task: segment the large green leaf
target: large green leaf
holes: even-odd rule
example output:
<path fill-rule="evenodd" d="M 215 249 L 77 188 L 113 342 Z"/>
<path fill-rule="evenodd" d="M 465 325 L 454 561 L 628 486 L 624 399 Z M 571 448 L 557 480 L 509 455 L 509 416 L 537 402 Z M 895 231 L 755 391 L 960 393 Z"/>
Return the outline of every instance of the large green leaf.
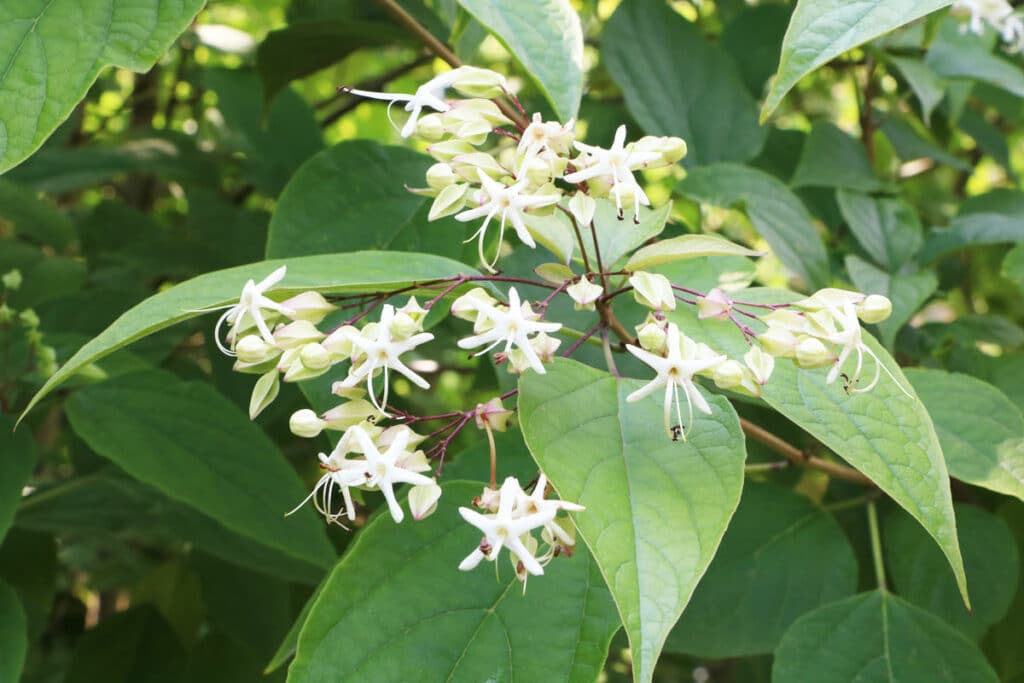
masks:
<path fill-rule="evenodd" d="M 482 484 L 459 482 L 445 484 L 438 508 L 428 519 L 396 525 L 386 513 L 375 517 L 331 574 L 306 619 L 288 679 L 292 683 L 324 683 L 342 680 L 384 682 L 391 681 L 594 681 L 602 670 L 610 639 L 620 625 L 606 587 L 584 546 L 571 558 L 558 558 L 548 565 L 543 576 L 530 579 L 525 595 L 504 552 L 498 561 L 498 581 L 490 564 L 464 574 L 457 569 L 460 560 L 479 543 L 480 533 L 462 520 L 456 510 L 480 493 Z"/>
<path fill-rule="evenodd" d="M 830 122 L 818 121 L 813 126 L 802 148 L 800 159 L 791 181 L 792 187 L 829 187 L 842 188 L 862 192 L 874 192 L 882 189 L 883 185 L 875 175 L 865 149 L 861 143 Z"/>
<path fill-rule="evenodd" d="M 64 680 L 68 683 L 93 683 L 100 680 L 109 683 L 173 683 L 179 681 L 185 667 L 186 655 L 173 630 L 153 607 L 142 606 L 108 616 L 97 626 L 89 630 L 78 640 Z"/>
<path fill-rule="evenodd" d="M 130 474 L 167 495 L 204 513 L 234 532 L 313 565 L 329 568 L 335 555 L 321 524 L 310 507 L 285 519 L 284 514 L 306 495 L 306 487 L 275 445 L 237 406 L 206 384 L 182 382 L 169 373 L 154 371 L 126 375 L 79 390 L 68 401 L 65 409 L 75 431 L 93 450 L 117 463 Z"/>
<path fill-rule="evenodd" d="M 869 392 L 847 395 L 839 381 L 826 385 L 827 369 L 803 370 L 790 361 L 780 360 L 761 395 L 765 402 L 791 420 L 867 476 L 910 513 L 929 531 L 949 560 L 966 601 L 966 581 L 959 549 L 947 469 L 931 418 L 897 364 L 873 337 L 865 333 L 864 343 L 881 360 L 886 370 L 898 379 L 899 385 L 884 373 L 877 386 Z M 678 308 L 671 316 L 685 333 L 737 359 L 749 348 L 742 335 L 731 322 L 716 319 L 698 320 L 695 311 Z M 750 289 L 735 297 L 749 301 L 778 302 L 799 298 L 785 291 Z M 874 371 L 874 361 L 866 357 L 864 373 L 870 377 Z"/>
<path fill-rule="evenodd" d="M 81 368 L 147 335 L 198 315 L 197 310 L 220 306 L 237 299 L 247 279 L 261 279 L 283 264 L 288 266 L 287 276 L 277 293 L 292 294 L 312 290 L 328 293 L 386 290 L 412 283 L 453 276 L 460 273 L 473 274 L 473 270 L 465 265 L 445 258 L 423 254 L 407 254 L 392 252 L 356 252 L 261 262 L 201 275 L 151 297 L 127 311 L 99 335 L 76 352 L 46 383 L 27 406 L 26 412 L 52 390 Z"/>
<path fill-rule="evenodd" d="M 1019 408 L 1004 394 L 992 385 L 970 376 L 923 368 L 911 368 L 905 372 L 932 417 L 950 474 L 963 481 L 1024 500 L 1024 419 Z"/>
<path fill-rule="evenodd" d="M 62 249 L 75 239 L 75 228 L 70 219 L 51 203 L 38 197 L 32 190 L 9 181 L 3 178 L 0 182 L 0 220 L 7 225 L 7 230 L 42 244 L 49 245 L 57 249 Z"/>
<path fill-rule="evenodd" d="M 1024 241 L 1024 223 L 1020 214 L 979 212 L 977 213 L 962 213 L 952 220 L 946 229 L 933 228 L 928 234 L 919 257 L 921 263 L 928 263 L 948 253 L 973 245 L 1006 243 Z"/>
<path fill-rule="evenodd" d="M 993 54 L 990 40 L 986 40 L 972 33 L 961 30 L 963 24 L 955 18 L 948 18 L 941 26 L 939 33 L 930 46 L 925 58 L 925 64 L 939 75 L 946 78 L 971 79 L 988 83 L 1019 97 L 1024 96 L 1024 75 L 1018 65 L 1009 59 Z"/>
<path fill-rule="evenodd" d="M 21 500 L 23 487 L 25 486 L 35 464 L 35 444 L 29 431 L 14 432 L 14 420 L 7 416 L 0 414 L 0 543 L 2 541 L 13 520 L 17 506 Z"/>
<path fill-rule="evenodd" d="M 723 397 L 709 397 L 713 412 L 688 425 L 688 441 L 673 441 L 665 435 L 660 395 L 627 404 L 626 396 L 644 384 L 636 380 L 618 380 L 609 374 L 570 360 L 557 360 L 544 375 L 528 372 L 520 380 L 519 414 L 524 437 L 536 461 L 563 498 L 584 504 L 588 509 L 574 516 L 580 534 L 590 549 L 614 597 L 633 651 L 634 681 L 650 681 L 667 634 L 683 610 L 712 559 L 740 498 L 746 447 L 735 412 Z"/>
<path fill-rule="evenodd" d="M 703 202 L 725 207 L 741 204 L 755 227 L 765 239 L 782 262 L 801 277 L 810 286 L 824 286 L 828 280 L 828 258 L 822 241 L 807 210 L 801 201 L 785 184 L 766 172 L 736 164 L 717 164 L 713 166 L 693 170 L 677 187 L 678 191 Z"/>
<path fill-rule="evenodd" d="M 513 3 L 497 3 L 484 0 L 458 0 L 459 4 L 494 35 L 512 54 L 545 95 L 562 121 L 576 118 L 583 92 L 583 33 L 579 17 L 568 0 L 518 0 Z"/>
<path fill-rule="evenodd" d="M 28 647 L 26 615 L 15 591 L 2 581 L 0 581 L 0 683 L 17 683 L 20 679 L 23 664 L 27 653 Z"/>
<path fill-rule="evenodd" d="M 629 216 L 619 221 L 614 203 L 609 200 L 598 200 L 594 218 L 594 224 L 603 264 L 609 271 L 623 257 L 650 239 L 661 234 L 671 213 L 672 203 L 668 201 L 654 209 L 641 209 L 639 224 L 634 224 Z M 592 267 L 596 267 L 593 235 L 581 226 L 583 241 L 586 246 Z M 579 250 L 577 246 L 575 253 L 579 258 Z"/>
<path fill-rule="evenodd" d="M 943 80 L 930 66 L 920 59 L 911 57 L 886 56 L 886 61 L 892 64 L 905 80 L 917 98 L 921 109 L 921 117 L 927 126 L 930 122 L 931 114 L 941 101 L 945 94 L 947 85 Z"/>
<path fill-rule="evenodd" d="M 892 583 L 903 598 L 931 612 L 977 641 L 988 628 L 1007 614 L 1019 585 L 1019 554 L 1015 540 L 1006 522 L 998 516 L 972 505 L 956 504 L 956 511 L 973 608 L 969 614 L 960 600 L 954 579 L 943 556 L 917 524 L 908 516 L 896 510 L 886 517 L 883 527 L 883 545 Z"/>
<path fill-rule="evenodd" d="M 857 562 L 847 538 L 833 517 L 800 494 L 774 486 L 747 483 L 741 502 L 716 555 L 683 615 L 669 636 L 666 650 L 714 658 L 738 657 L 772 652 L 791 623 L 801 615 L 821 605 L 854 594 L 857 582 Z"/>
<path fill-rule="evenodd" d="M 773 683 L 921 683 L 997 683 L 997 678 L 979 649 L 965 636 L 936 617 L 885 591 L 872 591 L 824 606 L 798 620 L 785 635 L 776 652 L 772 676 Z"/>
<path fill-rule="evenodd" d="M 914 208 L 899 198 L 877 198 L 858 192 L 841 189 L 837 193 L 836 198 L 844 219 L 860 244 L 876 263 L 890 272 L 894 272 L 911 259 L 920 247 L 923 240 L 923 229 Z"/>
<path fill-rule="evenodd" d="M 429 251 L 454 256 L 461 254 L 464 225 L 450 221 L 427 222 L 427 208 L 431 200 L 409 192 L 406 187 L 425 186 L 424 174 L 433 161 L 429 157 L 405 148 L 381 145 L 372 141 L 361 140 L 341 143 L 314 156 L 297 171 L 283 191 L 271 222 L 266 251 L 268 257 L 278 258 L 367 249 L 407 249 L 411 251 Z"/>
<path fill-rule="evenodd" d="M 952 0 L 800 0 L 794 13 L 784 39 L 778 71 L 762 109 L 761 118 L 766 119 L 778 106 L 785 95 L 800 79 L 844 52 L 950 4 Z"/>
<path fill-rule="evenodd" d="M 846 257 L 845 262 L 847 270 L 855 287 L 860 291 L 869 294 L 880 294 L 889 298 L 892 303 L 892 312 L 890 317 L 878 324 L 879 333 L 887 348 L 893 348 L 897 333 L 932 295 L 938 287 L 938 279 L 935 273 L 931 270 L 905 274 L 891 274 L 852 254 Z"/>
<path fill-rule="evenodd" d="M 688 141 L 689 153 L 685 163 L 692 166 L 724 161 L 746 161 L 758 155 L 767 133 L 757 125 L 756 102 L 745 86 L 730 55 L 705 39 L 700 30 L 660 0 L 632 0 L 621 3 L 605 27 L 602 39 L 602 55 L 611 74 L 625 95 L 627 108 L 646 133 L 654 135 L 676 135 Z"/>
<path fill-rule="evenodd" d="M 204 4 L 203 0 L 175 0 L 154 3 L 150 0 L 13 0 L 0 4 L 0 62 L 4 67 L 0 74 L 0 173 L 19 163 L 39 147 L 81 100 L 104 66 L 114 65 L 140 72 L 148 70 L 187 26 Z"/>

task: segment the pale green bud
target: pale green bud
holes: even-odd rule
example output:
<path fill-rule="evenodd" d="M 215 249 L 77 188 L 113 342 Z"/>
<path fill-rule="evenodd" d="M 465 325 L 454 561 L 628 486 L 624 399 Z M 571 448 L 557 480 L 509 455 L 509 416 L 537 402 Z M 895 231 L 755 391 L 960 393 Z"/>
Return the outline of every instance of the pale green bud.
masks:
<path fill-rule="evenodd" d="M 637 328 L 637 335 L 640 346 L 646 350 L 659 355 L 665 355 L 667 352 L 667 332 L 662 326 L 654 322 L 648 322 Z"/>
<path fill-rule="evenodd" d="M 497 180 L 510 174 L 491 155 L 481 152 L 468 153 L 453 157 L 450 162 L 453 170 L 460 178 L 471 183 L 480 183 L 478 171 L 483 172 L 490 177 Z"/>
<path fill-rule="evenodd" d="M 604 292 L 603 287 L 595 283 L 591 283 L 585 276 L 577 282 L 567 287 L 566 292 L 573 300 L 575 310 L 594 310 L 596 301 Z"/>
<path fill-rule="evenodd" d="M 14 321 L 17 313 L 5 303 L 0 305 L 0 324 L 9 324 Z"/>
<path fill-rule="evenodd" d="M 430 113 L 419 118 L 416 125 L 416 136 L 421 139 L 428 141 L 440 141 L 446 133 L 444 121 L 439 113 Z"/>
<path fill-rule="evenodd" d="M 751 372 L 755 381 L 761 385 L 766 384 L 773 372 L 775 364 L 775 360 L 773 356 L 765 351 L 760 347 L 755 345 L 751 347 L 743 357 L 744 361 Z"/>
<path fill-rule="evenodd" d="M 438 501 L 441 495 L 442 491 L 440 486 L 434 484 L 429 486 L 423 485 L 412 487 L 408 494 L 408 500 L 411 514 L 414 520 L 419 521 L 429 516 L 436 510 Z"/>
<path fill-rule="evenodd" d="M 325 422 L 326 428 L 337 431 L 344 431 L 355 425 L 363 422 L 372 416 L 376 416 L 380 413 L 369 401 L 359 398 L 341 404 L 324 413 L 321 417 Z"/>
<path fill-rule="evenodd" d="M 314 438 L 318 436 L 326 426 L 326 422 L 317 416 L 313 410 L 307 409 L 302 409 L 292 414 L 289 421 L 289 427 L 291 432 L 295 435 L 304 438 Z"/>
<path fill-rule="evenodd" d="M 294 312 L 290 317 L 293 321 L 305 321 L 315 325 L 320 323 L 330 313 L 338 308 L 328 302 L 324 296 L 318 292 L 312 291 L 306 291 L 282 302 L 282 305 L 290 309 Z"/>
<path fill-rule="evenodd" d="M 507 430 L 509 422 L 513 414 L 513 411 L 505 408 L 500 398 L 496 397 L 485 403 L 478 404 L 474 412 L 475 423 L 478 428 L 483 429 L 488 426 L 495 431 L 503 432 Z"/>
<path fill-rule="evenodd" d="M 426 173 L 426 178 L 428 186 L 436 190 L 441 190 L 457 181 L 457 177 L 450 165 L 446 163 L 436 163 L 429 168 Z"/>
<path fill-rule="evenodd" d="M 325 335 L 312 323 L 306 320 L 298 320 L 278 328 L 274 333 L 274 339 L 277 347 L 285 350 L 299 347 L 312 342 L 323 340 Z"/>
<path fill-rule="evenodd" d="M 580 226 L 589 226 L 594 216 L 596 209 L 596 200 L 581 191 L 577 191 L 569 200 L 568 205 L 570 211 Z"/>
<path fill-rule="evenodd" d="M 697 299 L 698 319 L 719 318 L 727 318 L 732 308 L 732 301 L 718 288 L 714 288 L 705 296 Z"/>
<path fill-rule="evenodd" d="M 453 89 L 467 97 L 491 99 L 500 96 L 510 89 L 504 76 L 488 69 L 469 66 L 462 66 L 455 70 L 457 72 L 451 82 Z"/>
<path fill-rule="evenodd" d="M 235 348 L 238 360 L 246 364 L 258 364 L 275 358 L 281 354 L 281 349 L 266 343 L 259 334 L 256 335 L 248 335 L 239 340 Z"/>
<path fill-rule="evenodd" d="M 673 165 L 686 156 L 688 150 L 686 142 L 679 137 L 668 137 L 646 136 L 631 145 L 631 151 L 639 153 L 652 153 L 661 155 L 661 160 L 649 162 L 646 168 L 656 168 Z"/>
<path fill-rule="evenodd" d="M 24 327 L 32 329 L 38 328 L 40 321 L 37 314 L 31 309 L 25 309 L 18 314 L 19 321 Z"/>
<path fill-rule="evenodd" d="M 0 276 L 0 281 L 7 290 L 18 290 L 20 287 L 23 281 L 22 275 L 18 269 L 13 269 Z"/>
<path fill-rule="evenodd" d="M 805 337 L 797 343 L 795 350 L 795 359 L 798 366 L 804 369 L 811 369 L 823 367 L 832 364 L 836 359 L 834 354 L 819 340 L 812 337 Z"/>
<path fill-rule="evenodd" d="M 318 343 L 310 343 L 301 348 L 300 359 L 303 366 L 310 370 L 323 370 L 331 366 L 332 362 L 331 354 L 324 346 Z"/>
<path fill-rule="evenodd" d="M 634 288 L 634 298 L 642 305 L 655 310 L 675 310 L 676 304 L 671 283 L 665 276 L 640 271 L 635 273 L 629 278 L 629 282 Z"/>
<path fill-rule="evenodd" d="M 280 386 L 278 372 L 274 369 L 264 374 L 259 378 L 254 386 L 249 405 L 249 415 L 250 419 L 255 419 L 278 395 Z"/>
<path fill-rule="evenodd" d="M 726 360 L 714 367 L 712 378 L 717 386 L 724 389 L 730 389 L 742 383 L 744 376 L 743 367 L 737 362 L 733 360 Z"/>
<path fill-rule="evenodd" d="M 550 336 L 544 332 L 540 332 L 534 338 L 530 340 L 531 345 L 542 362 L 550 362 L 554 357 L 555 353 L 561 344 L 561 340 Z"/>
<path fill-rule="evenodd" d="M 886 320 L 892 314 L 892 303 L 887 297 L 880 295 L 869 295 L 863 302 L 858 309 L 858 315 L 863 322 L 870 324 L 875 324 Z"/>
<path fill-rule="evenodd" d="M 451 307 L 451 314 L 458 318 L 472 322 L 476 322 L 480 307 L 491 307 L 498 303 L 495 299 L 482 288 L 477 287 L 471 290 L 454 301 Z"/>
<path fill-rule="evenodd" d="M 438 194 L 431 206 L 428 216 L 428 221 L 431 221 L 460 212 L 465 205 L 470 186 L 464 183 L 456 183 L 443 188 Z"/>
<path fill-rule="evenodd" d="M 360 331 L 355 327 L 351 325 L 346 325 L 333 332 L 325 339 L 321 343 L 332 355 L 335 359 L 342 360 L 348 359 L 352 356 L 354 348 L 353 339 L 360 336 Z"/>
<path fill-rule="evenodd" d="M 447 140 L 427 146 L 427 152 L 438 161 L 445 162 L 449 162 L 457 156 L 465 155 L 475 153 L 475 148 L 467 142 L 456 140 Z"/>

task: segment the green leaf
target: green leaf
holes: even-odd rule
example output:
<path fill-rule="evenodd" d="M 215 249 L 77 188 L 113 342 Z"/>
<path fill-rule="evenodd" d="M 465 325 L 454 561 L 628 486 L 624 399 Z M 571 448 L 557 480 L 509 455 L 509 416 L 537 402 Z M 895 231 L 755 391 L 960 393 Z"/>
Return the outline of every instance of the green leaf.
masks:
<path fill-rule="evenodd" d="M 503 44 L 524 69 L 550 102 L 560 120 L 567 121 L 577 117 L 583 90 L 583 33 L 579 17 L 568 0 L 518 0 L 514 3 L 497 3 L 484 0 L 458 0 L 459 4 Z"/>
<path fill-rule="evenodd" d="M 264 99 L 267 103 L 293 80 L 302 78 L 338 62 L 359 49 L 409 41 L 409 35 L 397 27 L 385 22 L 347 20 L 334 20 L 299 21 L 269 33 L 256 50 L 257 70 L 264 86 Z"/>
<path fill-rule="evenodd" d="M 860 244 L 876 263 L 890 272 L 897 272 L 903 264 L 911 260 L 923 242 L 923 230 L 915 209 L 904 201 L 896 198 L 878 198 L 841 188 L 835 195 L 844 219 Z"/>
<path fill-rule="evenodd" d="M 792 187 L 834 187 L 869 193 L 884 189 L 882 183 L 875 175 L 865 150 L 861 143 L 828 121 L 818 121 L 813 126 L 804 144 L 799 162 L 791 181 Z"/>
<path fill-rule="evenodd" d="M 712 256 L 759 256 L 763 253 L 749 249 L 730 241 L 716 236 L 700 234 L 680 236 L 660 241 L 636 251 L 627 262 L 625 268 L 629 270 L 642 270 L 661 264 L 682 260 Z"/>
<path fill-rule="evenodd" d="M 349 141 L 331 147 L 313 157 L 297 171 L 283 191 L 271 221 L 266 250 L 268 257 L 279 258 L 368 249 L 407 249 L 413 251 L 431 251 L 454 257 L 461 253 L 465 227 L 453 221 L 428 222 L 426 216 L 431 199 L 410 193 L 405 187 L 425 186 L 424 174 L 433 161 L 428 157 L 405 148 L 381 145 L 372 141 Z"/>
<path fill-rule="evenodd" d="M 946 89 L 946 84 L 943 80 L 930 66 L 920 59 L 909 57 L 902 57 L 885 55 L 886 61 L 892 64 L 907 83 L 917 98 L 921 109 L 921 116 L 926 125 L 930 125 L 930 117 L 935 108 L 943 99 Z"/>
<path fill-rule="evenodd" d="M 153 607 L 143 606 L 108 616 L 95 627 L 86 631 L 77 643 L 65 679 L 66 683 L 94 683 L 99 680 L 108 683 L 175 683 L 183 673 L 186 659 L 184 651 L 171 628 Z"/>
<path fill-rule="evenodd" d="M 994 386 L 971 376 L 923 368 L 911 368 L 905 372 L 933 419 L 950 475 L 963 481 L 1024 500 L 1024 416 L 1016 405 Z"/>
<path fill-rule="evenodd" d="M 847 538 L 832 516 L 798 493 L 770 485 L 748 484 L 716 556 L 666 643 L 666 650 L 710 658 L 729 658 L 772 652 L 791 623 L 801 615 L 821 605 L 854 594 L 857 581 L 857 562 Z"/>
<path fill-rule="evenodd" d="M 274 654 L 263 670 L 263 674 L 269 674 L 277 670 L 291 659 L 295 653 L 301 631 L 305 624 L 309 615 L 325 584 L 326 578 L 305 603 L 302 609 L 285 635 Z"/>
<path fill-rule="evenodd" d="M 289 675 L 289 683 L 308 683 L 344 680 L 387 681 L 594 681 L 602 670 L 610 639 L 620 625 L 606 587 L 584 546 L 570 558 L 557 558 L 547 566 L 544 576 L 531 579 L 525 595 L 504 552 L 497 562 L 498 578 L 489 563 L 467 574 L 456 569 L 461 559 L 479 544 L 480 533 L 462 520 L 456 510 L 480 493 L 482 484 L 446 483 L 436 512 L 423 521 L 396 525 L 387 514 L 375 516 L 328 578 L 303 627 Z"/>
<path fill-rule="evenodd" d="M 929 231 L 918 259 L 923 263 L 929 263 L 942 256 L 966 247 L 983 244 L 993 244 L 1024 241 L 1024 224 L 1021 213 L 999 213 L 980 212 L 976 213 L 962 213 L 953 219 L 947 229 L 933 228 Z"/>
<path fill-rule="evenodd" d="M 387 290 L 415 282 L 475 273 L 471 268 L 449 259 L 423 254 L 405 254 L 393 252 L 356 252 L 261 262 L 205 274 L 154 295 L 126 312 L 99 335 L 76 352 L 47 382 L 32 399 L 25 411 L 29 410 L 45 396 L 81 368 L 147 335 L 198 315 L 199 310 L 222 306 L 237 299 L 244 283 L 249 279 L 261 279 L 281 265 L 287 265 L 289 269 L 282 288 L 274 291 L 289 295 L 309 290 L 330 293 Z"/>
<path fill-rule="evenodd" d="M 854 255 L 848 255 L 845 260 L 846 267 L 854 284 L 858 290 L 868 294 L 880 294 L 889 298 L 893 307 L 890 317 L 877 325 L 882 340 L 888 349 L 892 349 L 898 332 L 922 306 L 936 290 L 938 286 L 938 279 L 935 273 L 930 270 L 909 274 L 890 274 Z"/>
<path fill-rule="evenodd" d="M 1021 242 L 1016 245 L 1007 253 L 1002 262 L 1001 271 L 1002 276 L 1015 283 L 1022 292 L 1024 292 L 1024 242 Z"/>
<path fill-rule="evenodd" d="M 767 119 L 797 82 L 814 70 L 849 50 L 950 4 L 950 0 L 815 0 L 799 0 L 783 42 L 778 71 L 761 111 L 761 121 Z"/>
<path fill-rule="evenodd" d="M 232 403 L 206 384 L 182 382 L 168 373 L 155 371 L 125 375 L 78 391 L 67 401 L 66 412 L 76 433 L 96 452 L 112 460 L 134 477 L 149 484 L 171 498 L 195 508 L 236 533 L 315 566 L 330 567 L 335 557 L 322 525 L 310 508 L 287 518 L 283 516 L 307 495 L 306 487 L 272 441 Z"/>
<path fill-rule="evenodd" d="M 987 629 L 1006 615 L 1019 585 L 1018 551 L 1015 540 L 1006 522 L 996 515 L 972 505 L 956 504 L 956 514 L 973 606 L 972 612 L 968 613 L 959 598 L 954 578 L 943 556 L 917 524 L 908 516 L 896 511 L 886 517 L 883 527 L 883 546 L 893 587 L 908 601 L 931 612 L 976 641 L 980 639 Z"/>
<path fill-rule="evenodd" d="M 893 683 L 932 683 L 943 681 L 962 683 L 997 683 L 997 678 L 977 646 L 957 630 L 925 611 L 886 591 L 872 591 L 827 605 L 799 619 L 786 634 L 776 651 L 772 675 L 772 683 Z"/>
<path fill-rule="evenodd" d="M 14 590 L 5 583 L 0 580 L 0 683 L 16 683 L 20 680 L 22 669 L 28 649 L 26 614 Z"/>
<path fill-rule="evenodd" d="M 1024 73 L 1017 64 L 1010 60 L 993 54 L 991 44 L 973 33 L 960 31 L 962 24 L 954 18 L 949 17 L 942 23 L 939 33 L 931 45 L 925 57 L 925 64 L 942 77 L 946 78 L 971 79 L 985 82 L 1005 90 L 1019 97 L 1024 96 Z"/>
<path fill-rule="evenodd" d="M 931 419 L 894 360 L 869 334 L 864 334 L 864 344 L 881 360 L 887 373 L 897 378 L 895 382 L 884 372 L 877 386 L 869 392 L 847 395 L 839 381 L 826 385 L 827 369 L 803 370 L 790 361 L 779 361 L 762 394 L 763 400 L 866 475 L 924 526 L 943 550 L 953 569 L 966 602 L 966 582 L 958 544 L 947 469 Z M 734 324 L 728 321 L 710 319 L 698 320 L 695 311 L 678 308 L 670 315 L 685 333 L 739 360 L 749 347 Z M 765 303 L 797 300 L 799 296 L 777 290 L 750 289 L 743 292 L 743 300 Z M 866 377 L 874 375 L 874 360 L 865 358 Z M 755 331 L 764 328 L 752 321 Z"/>
<path fill-rule="evenodd" d="M 29 431 L 14 432 L 15 420 L 0 413 L 0 541 L 1 543 L 13 521 L 17 507 L 21 501 L 23 488 L 27 482 L 35 465 L 35 444 Z"/>
<path fill-rule="evenodd" d="M 174 40 L 189 24 L 204 4 L 203 0 L 180 0 L 155 4 L 148 0 L 115 0 L 82 4 L 76 0 L 15 0 L 0 7 L 0 64 L 6 65 L 0 76 L 0 174 L 16 165 L 34 152 L 71 112 L 105 66 L 118 66 L 138 72 L 147 71 L 168 49 Z"/>
<path fill-rule="evenodd" d="M 630 252 L 663 231 L 671 213 L 672 203 L 666 202 L 654 210 L 640 209 L 640 224 L 634 224 L 629 216 L 619 221 L 614 203 L 609 200 L 597 200 L 597 206 L 593 220 L 603 264 L 609 269 Z M 595 253 L 593 237 L 589 230 L 581 226 L 581 231 L 591 262 L 594 267 Z M 580 260 L 578 245 L 574 256 Z"/>
<path fill-rule="evenodd" d="M 56 539 L 51 535 L 28 532 L 16 527 L 9 532 L 0 548 L 0 579 L 14 590 L 25 613 L 29 643 L 33 642 L 51 622 L 52 606 L 56 591 L 58 564 Z"/>
<path fill-rule="evenodd" d="M 653 135 L 673 135 L 683 138 L 690 146 L 686 166 L 696 166 L 723 161 L 746 161 L 756 156 L 764 143 L 766 132 L 756 124 L 756 102 L 745 86 L 732 59 L 721 47 L 710 44 L 698 29 L 661 0 L 632 0 L 620 4 L 604 28 L 602 39 L 602 56 L 611 75 L 623 91 L 627 108 L 646 133 Z"/>
<path fill-rule="evenodd" d="M 824 286 L 828 281 L 828 258 L 822 241 L 806 208 L 786 185 L 773 176 L 763 171 L 734 164 L 717 164 L 713 166 L 692 170 L 677 187 L 678 191 L 699 201 L 725 207 L 741 204 L 754 226 L 769 244 L 782 263 L 799 275 L 807 285 L 815 287 Z"/>
<path fill-rule="evenodd" d="M 891 144 L 894 152 L 901 160 L 910 161 L 921 159 L 930 159 L 937 163 L 965 172 L 972 172 L 975 165 L 947 151 L 934 137 L 931 131 L 908 114 L 904 116 L 889 115 L 885 118 L 879 128 Z M 965 119 L 969 116 L 969 112 L 965 112 Z"/>
<path fill-rule="evenodd" d="M 788 7 L 779 5 L 756 5 L 746 7 L 731 21 L 723 29 L 720 41 L 722 48 L 733 57 L 744 82 L 752 95 L 760 97 L 778 62 L 781 48 L 781 43 L 792 12 Z"/>
<path fill-rule="evenodd" d="M 709 396 L 713 414 L 703 415 L 688 430 L 688 441 L 673 441 L 665 435 L 660 395 L 627 404 L 626 396 L 644 384 L 637 380 L 618 380 L 609 374 L 570 360 L 557 359 L 544 374 L 525 373 L 520 380 L 519 413 L 523 434 L 531 452 L 562 498 L 586 505 L 586 511 L 573 516 L 580 534 L 592 552 L 617 604 L 633 652 L 634 681 L 650 681 L 668 632 L 679 617 L 715 553 L 740 498 L 746 446 L 734 410 L 723 397 Z"/>
<path fill-rule="evenodd" d="M 29 238 L 38 243 L 48 245 L 60 250 L 66 248 L 76 237 L 75 228 L 70 219 L 50 202 L 39 197 L 30 189 L 4 179 L 0 179 L 0 225 L 4 225 L 15 234 Z"/>

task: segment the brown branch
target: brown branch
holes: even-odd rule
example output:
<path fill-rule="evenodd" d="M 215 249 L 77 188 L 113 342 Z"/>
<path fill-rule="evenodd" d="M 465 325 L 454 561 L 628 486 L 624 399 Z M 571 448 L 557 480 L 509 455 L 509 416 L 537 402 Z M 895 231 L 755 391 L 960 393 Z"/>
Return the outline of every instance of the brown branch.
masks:
<path fill-rule="evenodd" d="M 744 418 L 740 418 L 741 427 L 747 436 L 783 456 L 795 465 L 806 467 L 820 471 L 834 477 L 869 486 L 874 486 L 873 482 L 866 476 L 857 470 L 850 467 L 814 456 L 809 455 L 776 435 L 749 421 Z"/>

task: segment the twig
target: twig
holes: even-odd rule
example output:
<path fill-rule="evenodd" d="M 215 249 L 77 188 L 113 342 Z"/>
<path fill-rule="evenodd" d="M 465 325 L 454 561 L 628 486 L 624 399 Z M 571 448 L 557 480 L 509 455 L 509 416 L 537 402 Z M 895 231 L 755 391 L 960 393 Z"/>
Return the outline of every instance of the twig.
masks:
<path fill-rule="evenodd" d="M 772 433 L 744 418 L 740 418 L 741 427 L 747 436 L 785 457 L 795 465 L 802 466 L 817 470 L 838 478 L 868 486 L 874 486 L 873 482 L 861 472 L 850 467 L 814 456 L 811 456 Z"/>

